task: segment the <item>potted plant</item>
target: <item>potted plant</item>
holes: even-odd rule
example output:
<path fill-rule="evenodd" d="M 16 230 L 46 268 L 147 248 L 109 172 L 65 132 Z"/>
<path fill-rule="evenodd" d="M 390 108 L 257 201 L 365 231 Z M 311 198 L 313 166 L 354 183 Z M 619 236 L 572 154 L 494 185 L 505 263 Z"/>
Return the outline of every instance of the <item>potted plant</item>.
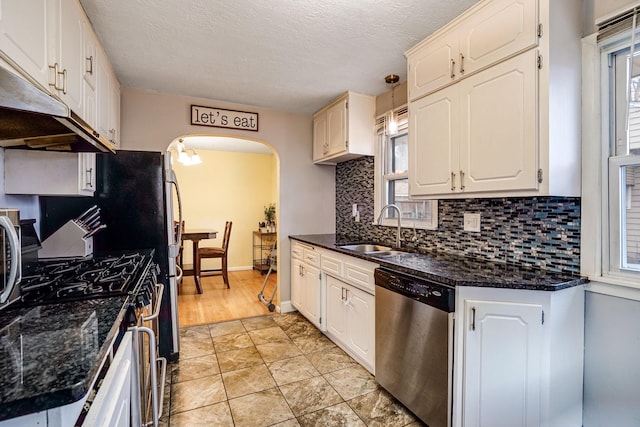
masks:
<path fill-rule="evenodd" d="M 275 230 L 275 203 L 272 203 L 267 206 L 264 207 L 264 211 L 265 221 L 268 228 L 271 231 Z"/>

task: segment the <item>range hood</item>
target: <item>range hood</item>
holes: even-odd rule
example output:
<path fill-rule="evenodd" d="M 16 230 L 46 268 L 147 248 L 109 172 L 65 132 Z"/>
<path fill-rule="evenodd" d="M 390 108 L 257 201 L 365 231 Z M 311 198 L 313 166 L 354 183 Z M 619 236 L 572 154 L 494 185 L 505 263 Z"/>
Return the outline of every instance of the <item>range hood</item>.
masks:
<path fill-rule="evenodd" d="M 0 147 L 11 148 L 29 148 L 47 150 L 74 152 L 115 152 L 115 145 L 97 132 L 62 102 L 23 78 L 4 67 L 0 66 Z"/>

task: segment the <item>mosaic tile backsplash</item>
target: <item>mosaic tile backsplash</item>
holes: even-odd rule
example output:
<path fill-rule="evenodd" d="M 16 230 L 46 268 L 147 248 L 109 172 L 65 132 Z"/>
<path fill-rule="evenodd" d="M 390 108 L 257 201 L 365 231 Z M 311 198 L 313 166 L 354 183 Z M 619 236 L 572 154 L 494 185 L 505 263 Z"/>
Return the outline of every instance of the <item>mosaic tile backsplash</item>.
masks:
<path fill-rule="evenodd" d="M 417 230 L 418 241 L 413 244 L 408 241 L 414 234 L 412 228 L 403 228 L 404 245 L 420 251 L 441 251 L 490 260 L 512 263 L 519 263 L 547 270 L 577 274 L 580 270 L 580 198 L 552 197 L 533 197 L 529 198 L 507 198 L 442 200 L 438 202 L 438 230 Z M 374 157 L 364 157 L 337 164 L 336 169 L 336 234 L 342 236 L 347 240 L 356 240 L 394 244 L 396 228 L 372 225 L 378 213 L 374 213 Z M 463 213 L 481 213 L 481 233 L 463 231 Z M 357 203 L 360 211 L 360 222 L 356 222 L 351 215 L 353 203 Z"/>

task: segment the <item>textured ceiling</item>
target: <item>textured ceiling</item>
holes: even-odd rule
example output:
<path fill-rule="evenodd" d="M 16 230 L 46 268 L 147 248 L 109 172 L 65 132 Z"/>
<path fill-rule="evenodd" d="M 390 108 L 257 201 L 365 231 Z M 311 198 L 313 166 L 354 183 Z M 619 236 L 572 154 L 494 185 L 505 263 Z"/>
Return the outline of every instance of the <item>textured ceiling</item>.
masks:
<path fill-rule="evenodd" d="M 301 113 L 312 113 L 347 90 L 376 95 L 389 89 L 383 78 L 390 73 L 401 75 L 401 81 L 406 80 L 405 51 L 474 4 L 478 0 L 414 0 L 392 1 L 367 0 L 113 0 L 80 0 L 92 23 L 122 85 L 146 90 L 214 99 Z"/>

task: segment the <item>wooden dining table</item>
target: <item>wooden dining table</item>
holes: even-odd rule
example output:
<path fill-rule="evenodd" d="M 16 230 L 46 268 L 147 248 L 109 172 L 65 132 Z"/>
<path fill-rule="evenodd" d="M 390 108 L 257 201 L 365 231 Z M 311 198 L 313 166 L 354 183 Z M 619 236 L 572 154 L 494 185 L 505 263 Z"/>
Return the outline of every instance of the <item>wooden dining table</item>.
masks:
<path fill-rule="evenodd" d="M 213 229 L 188 229 L 182 232 L 182 241 L 189 240 L 192 242 L 193 250 L 193 271 L 197 292 L 202 295 L 203 291 L 200 280 L 201 271 L 198 250 L 200 240 L 209 239 L 214 239 L 217 237 L 218 231 Z"/>

